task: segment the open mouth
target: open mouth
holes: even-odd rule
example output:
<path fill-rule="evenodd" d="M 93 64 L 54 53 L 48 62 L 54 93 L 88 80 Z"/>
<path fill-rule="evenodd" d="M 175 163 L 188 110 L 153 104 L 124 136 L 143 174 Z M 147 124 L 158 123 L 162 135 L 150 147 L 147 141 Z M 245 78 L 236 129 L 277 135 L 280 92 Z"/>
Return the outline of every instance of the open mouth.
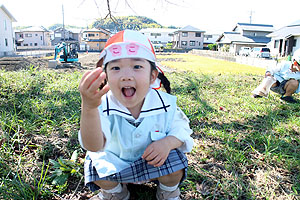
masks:
<path fill-rule="evenodd" d="M 122 90 L 123 95 L 126 97 L 131 97 L 135 94 L 136 90 L 135 88 L 131 87 L 123 87 Z"/>

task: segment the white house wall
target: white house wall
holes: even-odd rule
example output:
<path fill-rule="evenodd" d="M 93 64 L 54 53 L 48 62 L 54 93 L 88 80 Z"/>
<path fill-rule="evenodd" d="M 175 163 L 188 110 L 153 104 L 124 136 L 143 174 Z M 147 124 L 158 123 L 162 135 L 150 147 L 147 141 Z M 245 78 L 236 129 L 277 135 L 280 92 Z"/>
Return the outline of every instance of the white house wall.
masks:
<path fill-rule="evenodd" d="M 14 42 L 13 35 L 12 22 L 10 18 L 5 14 L 1 8 L 0 10 L 0 49 L 0 56 L 9 55 L 13 54 L 14 52 Z"/>
<path fill-rule="evenodd" d="M 16 38 L 17 42 L 19 39 L 24 39 L 24 41 L 21 46 L 36 47 L 50 46 L 50 36 L 48 32 L 39 32 L 23 31 L 25 32 L 20 32 L 16 33 Z M 22 38 L 21 36 L 22 34 Z"/>
<path fill-rule="evenodd" d="M 300 36 L 294 36 L 294 40 L 296 40 L 296 44 L 293 48 L 293 52 L 294 52 L 298 49 L 300 49 Z"/>
<path fill-rule="evenodd" d="M 165 29 L 152 29 L 150 28 L 149 30 L 145 29 L 140 30 L 140 32 L 144 34 L 147 38 L 148 37 L 153 44 L 163 44 L 161 45 L 166 46 L 166 44 L 170 42 L 171 43 L 173 39 L 173 32 L 176 30 L 165 31 Z"/>

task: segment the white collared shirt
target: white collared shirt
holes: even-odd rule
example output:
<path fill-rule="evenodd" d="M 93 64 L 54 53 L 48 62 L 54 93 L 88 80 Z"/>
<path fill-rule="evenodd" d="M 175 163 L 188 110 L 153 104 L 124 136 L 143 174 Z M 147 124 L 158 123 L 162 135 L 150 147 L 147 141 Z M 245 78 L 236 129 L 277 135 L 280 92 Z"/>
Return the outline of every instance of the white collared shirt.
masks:
<path fill-rule="evenodd" d="M 155 89 L 149 89 L 147 94 L 138 119 L 136 119 L 130 114 L 129 110 L 125 107 L 114 97 L 110 91 L 105 95 L 103 96 L 101 105 L 99 107 L 99 113 L 101 121 L 102 130 L 106 138 L 106 143 L 103 151 L 95 152 L 88 152 L 88 156 L 92 159 L 94 167 L 95 167 L 100 177 L 107 176 L 120 171 L 126 168 L 133 162 L 141 157 L 146 147 L 154 141 L 161 139 L 167 136 L 173 136 L 183 142 L 182 146 L 178 148 L 184 152 L 191 152 L 193 145 L 193 140 L 191 137 L 192 131 L 189 126 L 189 120 L 176 104 L 176 97 Z M 82 147 L 81 136 L 79 132 L 79 140 Z M 132 124 L 139 124 L 137 127 Z"/>

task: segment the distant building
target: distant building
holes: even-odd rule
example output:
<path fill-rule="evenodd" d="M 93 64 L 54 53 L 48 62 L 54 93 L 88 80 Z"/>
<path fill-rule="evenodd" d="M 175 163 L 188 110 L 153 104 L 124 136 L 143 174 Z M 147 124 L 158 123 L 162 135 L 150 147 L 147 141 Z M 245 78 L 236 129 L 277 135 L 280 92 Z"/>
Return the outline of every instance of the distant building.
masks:
<path fill-rule="evenodd" d="M 110 37 L 111 32 L 104 29 L 99 28 L 101 29 L 92 28 L 94 29 L 83 30 L 82 34 L 82 38 L 80 46 L 80 50 L 101 51 L 103 50 L 108 38 Z"/>
<path fill-rule="evenodd" d="M 185 27 L 174 32 L 173 43 L 173 48 L 180 49 L 203 49 L 204 33 L 206 32 L 196 28 L 189 25 Z"/>
<path fill-rule="evenodd" d="M 41 26 L 39 27 L 34 27 L 36 26 L 24 29 L 15 31 L 15 35 L 17 47 L 17 49 L 36 49 L 47 48 L 51 47 L 50 34 L 50 32 L 45 28 Z"/>
<path fill-rule="evenodd" d="M 232 32 L 225 32 L 218 38 L 216 42 L 218 45 L 218 49 L 221 49 L 224 45 L 228 45 L 229 47 L 229 52 L 236 54 L 240 51 L 241 47 L 251 47 L 249 48 L 258 47 L 265 47 L 270 42 L 270 38 L 266 36 L 274 31 L 274 29 L 273 25 L 258 24 L 238 23 L 237 23 Z"/>
<path fill-rule="evenodd" d="M 207 49 L 209 44 L 216 44 L 217 39 L 220 37 L 220 34 L 212 33 L 207 33 L 207 31 L 204 35 L 203 45 L 203 49 Z"/>
<path fill-rule="evenodd" d="M 283 56 L 292 55 L 294 51 L 300 48 L 300 20 L 298 20 L 291 24 L 274 31 L 268 35 L 267 36 L 271 38 L 271 41 L 269 47 L 271 51 L 274 56 Z"/>
<path fill-rule="evenodd" d="M 140 32 L 144 34 L 144 35 L 148 37 L 154 46 L 157 45 L 161 45 L 164 47 L 166 47 L 167 43 L 172 43 L 173 38 L 174 34 L 174 32 L 178 29 L 174 29 L 156 28 L 148 28 L 146 29 L 141 29 Z"/>
<path fill-rule="evenodd" d="M 12 55 L 15 51 L 14 38 L 14 34 L 12 24 L 12 22 L 16 22 L 16 20 L 12 15 L 6 8 L 4 5 L 0 5 L 0 56 Z"/>
<path fill-rule="evenodd" d="M 51 34 L 51 45 L 54 46 L 63 41 L 76 41 L 80 42 L 81 38 L 81 30 L 79 29 L 65 29 L 62 27 L 58 27 L 58 28 L 54 30 Z"/>

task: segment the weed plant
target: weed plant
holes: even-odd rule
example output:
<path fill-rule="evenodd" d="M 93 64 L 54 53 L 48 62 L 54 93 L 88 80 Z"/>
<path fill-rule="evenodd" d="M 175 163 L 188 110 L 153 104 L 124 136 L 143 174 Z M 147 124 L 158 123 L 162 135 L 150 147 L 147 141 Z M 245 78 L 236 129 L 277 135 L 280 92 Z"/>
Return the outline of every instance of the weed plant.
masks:
<path fill-rule="evenodd" d="M 172 94 L 177 96 L 179 105 L 189 118 L 195 144 L 192 152 L 188 154 L 189 162 L 188 176 L 181 186 L 182 195 L 183 199 L 299 199 L 300 189 L 300 108 L 299 104 L 291 104 L 279 101 L 279 95 L 270 92 L 269 98 L 251 99 L 251 91 L 260 83 L 264 69 L 241 65 L 182 54 L 160 57 L 164 65 L 178 70 L 166 70 L 166 75 L 171 82 Z M 80 147 L 77 139 L 80 117 L 80 95 L 77 88 L 83 71 L 68 72 L 53 70 L 38 70 L 32 66 L 28 69 L 20 71 L 0 71 L 0 199 L 80 199 L 80 195 L 87 198 L 92 195 L 83 185 L 82 177 L 85 152 Z M 132 199 L 155 199 L 155 190 L 154 186 L 140 188 L 133 186 Z M 64 178 L 60 186 L 54 181 L 56 177 Z M 77 160 L 71 158 L 75 151 Z M 214 67 L 216 63 L 223 68 Z M 194 63 L 206 63 L 200 66 Z M 300 98 L 299 94 L 294 97 Z"/>

